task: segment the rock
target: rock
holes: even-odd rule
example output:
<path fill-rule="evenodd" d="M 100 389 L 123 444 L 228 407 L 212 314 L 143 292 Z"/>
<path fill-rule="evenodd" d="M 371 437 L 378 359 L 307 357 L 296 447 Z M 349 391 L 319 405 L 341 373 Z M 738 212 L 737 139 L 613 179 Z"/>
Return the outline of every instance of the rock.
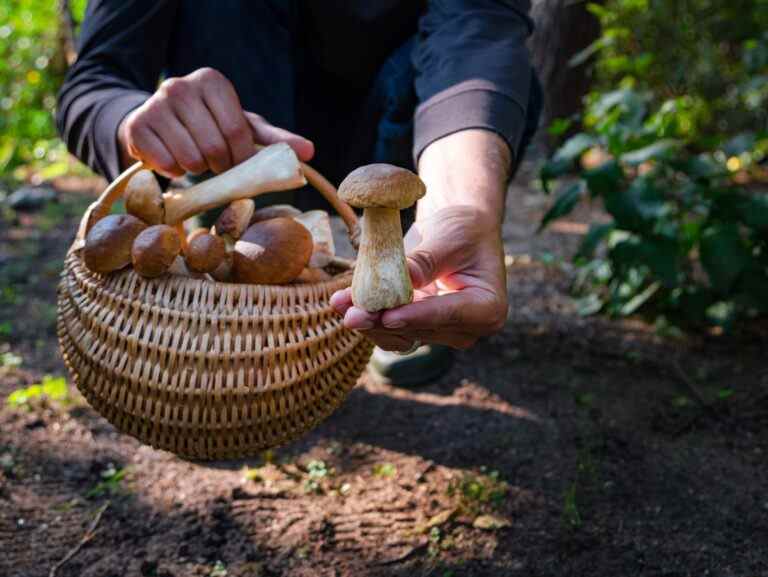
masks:
<path fill-rule="evenodd" d="M 46 204 L 57 200 L 57 192 L 51 185 L 31 186 L 26 185 L 18 189 L 8 196 L 6 202 L 9 207 L 15 210 L 23 212 L 25 211 L 32 212 L 42 209 Z"/>

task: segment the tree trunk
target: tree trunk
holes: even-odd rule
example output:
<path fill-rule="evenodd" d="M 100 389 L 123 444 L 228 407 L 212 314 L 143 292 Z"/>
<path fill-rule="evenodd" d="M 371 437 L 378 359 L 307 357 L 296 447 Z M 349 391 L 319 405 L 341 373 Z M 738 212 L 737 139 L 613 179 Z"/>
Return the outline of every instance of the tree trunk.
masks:
<path fill-rule="evenodd" d="M 553 119 L 570 117 L 580 111 L 583 97 L 588 92 L 590 85 L 590 61 L 575 67 L 567 65 L 570 59 L 598 38 L 600 32 L 598 20 L 586 9 L 586 0 L 533 0 L 531 14 L 536 25 L 536 29 L 529 43 L 532 61 L 541 81 L 544 94 L 543 127 L 548 126 Z M 542 141 L 548 144 L 550 139 L 544 134 Z"/>

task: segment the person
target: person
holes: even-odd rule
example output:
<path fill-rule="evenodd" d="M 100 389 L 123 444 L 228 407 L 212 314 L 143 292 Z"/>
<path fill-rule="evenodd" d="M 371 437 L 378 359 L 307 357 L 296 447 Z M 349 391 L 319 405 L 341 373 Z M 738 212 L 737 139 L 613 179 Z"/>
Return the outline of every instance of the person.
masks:
<path fill-rule="evenodd" d="M 524 42 L 532 30 L 528 0 L 407 0 L 302 2 L 286 0 L 91 0 L 81 29 L 78 58 L 69 71 L 58 97 L 57 125 L 71 152 L 109 180 L 138 158 L 166 177 L 224 171 L 253 154 L 253 143 L 289 142 L 301 160 L 310 162 L 337 183 L 355 167 L 372 162 L 388 162 L 417 170 L 427 188 L 405 237 L 408 264 L 416 292 L 414 303 L 372 315 L 352 305 L 349 290 L 336 293 L 331 300 L 347 327 L 363 331 L 384 351 L 410 351 L 423 343 L 463 349 L 504 327 L 508 305 L 501 233 L 507 184 L 537 123 L 541 97 Z M 302 190 L 294 199 L 299 208 L 311 208 L 315 196 Z"/>

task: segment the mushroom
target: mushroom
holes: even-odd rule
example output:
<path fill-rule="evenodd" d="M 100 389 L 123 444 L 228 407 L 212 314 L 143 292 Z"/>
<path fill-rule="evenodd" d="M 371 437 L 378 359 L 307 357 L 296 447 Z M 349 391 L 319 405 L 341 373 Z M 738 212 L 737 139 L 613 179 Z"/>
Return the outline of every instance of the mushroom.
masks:
<path fill-rule="evenodd" d="M 409 207 L 425 194 L 425 185 L 417 175 L 405 169 L 385 164 L 373 164 L 358 168 L 348 175 L 339 187 L 339 197 L 352 206 L 364 209 L 361 224 L 361 240 L 352 283 L 352 300 L 354 305 L 370 312 L 391 308 L 410 303 L 413 296 L 413 289 L 405 258 L 402 228 L 399 211 Z"/>
<path fill-rule="evenodd" d="M 263 149 L 253 156 L 229 170 L 214 177 L 183 190 L 173 190 L 162 193 L 153 175 L 147 171 L 139 171 L 130 180 L 127 187 L 130 193 L 126 199 L 126 206 L 130 206 L 143 218 L 157 219 L 158 210 L 163 213 L 160 222 L 174 225 L 194 215 L 240 199 L 253 197 L 263 193 L 297 188 L 306 184 L 298 159 L 292 149 L 286 143 L 277 143 Z M 141 176 L 134 186 L 130 185 L 137 176 Z"/>
<path fill-rule="evenodd" d="M 309 262 L 309 266 L 315 268 L 321 268 L 327 266 L 332 260 L 335 255 L 335 247 L 329 215 L 325 211 L 319 210 L 312 210 L 294 217 L 295 220 L 303 225 L 308 229 L 312 236 L 314 246 L 312 255 Z"/>
<path fill-rule="evenodd" d="M 252 199 L 248 198 L 234 201 L 220 214 L 214 225 L 213 233 L 222 236 L 228 236 L 232 239 L 237 240 L 245 231 L 251 223 L 251 218 L 254 213 L 255 205 Z"/>
<path fill-rule="evenodd" d="M 125 190 L 125 202 L 126 212 L 140 219 L 149 225 L 160 224 L 164 222 L 164 211 L 162 193 L 160 186 L 153 172 L 145 169 L 139 171 L 130 178 Z"/>
<path fill-rule="evenodd" d="M 292 281 L 299 284 L 304 284 L 321 282 L 329 280 L 334 277 L 322 268 L 308 268 L 303 269 L 301 273 Z"/>
<path fill-rule="evenodd" d="M 83 254 L 85 265 L 91 271 L 101 273 L 107 273 L 123 268 L 131 263 L 131 250 L 135 239 L 147 226 L 146 224 L 134 216 L 126 214 L 115 214 L 106 216 L 95 223 L 86 236 Z"/>
<path fill-rule="evenodd" d="M 293 218 L 302 214 L 300 210 L 291 205 L 285 204 L 277 204 L 260 208 L 253 213 L 250 224 L 279 217 Z"/>
<path fill-rule="evenodd" d="M 296 278 L 308 264 L 313 246 L 311 234 L 304 226 L 292 219 L 280 217 L 251 225 L 236 243 L 234 248 L 233 271 L 233 278 L 236 282 L 256 284 L 282 284 L 290 282 Z"/>
<path fill-rule="evenodd" d="M 209 234 L 209 229 L 205 227 L 200 227 L 191 231 L 187 236 L 187 245 L 191 244 L 194 239 L 203 234 Z"/>
<path fill-rule="evenodd" d="M 214 280 L 207 274 L 197 272 L 192 270 L 188 267 L 184 257 L 180 255 L 175 257 L 173 262 L 167 271 L 168 274 L 190 278 L 197 279 Z"/>
<path fill-rule="evenodd" d="M 225 260 L 227 251 L 225 241 L 221 238 L 207 232 L 204 232 L 195 236 L 188 244 L 186 255 L 186 263 L 191 270 L 202 273 L 210 273 L 216 270 Z"/>
<path fill-rule="evenodd" d="M 147 278 L 155 278 L 168 271 L 181 250 L 181 240 L 176 229 L 167 225 L 161 224 L 148 227 L 137 236 L 133 243 L 131 254 L 134 270 L 139 274 Z"/>

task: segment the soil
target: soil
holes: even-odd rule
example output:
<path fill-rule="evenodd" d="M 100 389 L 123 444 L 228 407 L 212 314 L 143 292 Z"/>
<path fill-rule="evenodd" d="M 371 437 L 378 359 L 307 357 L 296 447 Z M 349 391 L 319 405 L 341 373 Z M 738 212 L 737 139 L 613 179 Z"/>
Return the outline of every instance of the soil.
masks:
<path fill-rule="evenodd" d="M 18 409 L 3 403 L 0 418 L 0 575 L 8 577 L 225 576 L 592 576 L 741 577 L 768 576 L 768 371 L 765 358 L 766 323 L 754 322 L 736 334 L 661 335 L 645 322 L 579 316 L 568 292 L 571 273 L 566 263 L 587 223 L 602 216 L 597 207 L 585 208 L 554 230 L 536 236 L 536 225 L 549 198 L 522 184 L 511 188 L 505 235 L 511 308 L 505 331 L 458 355 L 453 369 L 437 382 L 415 391 L 377 384 L 366 375 L 339 411 L 302 440 L 252 460 L 197 464 L 154 450 L 118 433 L 71 389 L 68 401 L 33 400 Z M 4 213 L 0 225 L 0 350 L 21 356 L 21 366 L 0 368 L 0 396 L 40 381 L 45 374 L 65 375 L 55 340 L 55 294 L 57 277 L 79 215 L 92 196 L 83 183 L 59 182 L 59 202 L 34 215 Z"/>

